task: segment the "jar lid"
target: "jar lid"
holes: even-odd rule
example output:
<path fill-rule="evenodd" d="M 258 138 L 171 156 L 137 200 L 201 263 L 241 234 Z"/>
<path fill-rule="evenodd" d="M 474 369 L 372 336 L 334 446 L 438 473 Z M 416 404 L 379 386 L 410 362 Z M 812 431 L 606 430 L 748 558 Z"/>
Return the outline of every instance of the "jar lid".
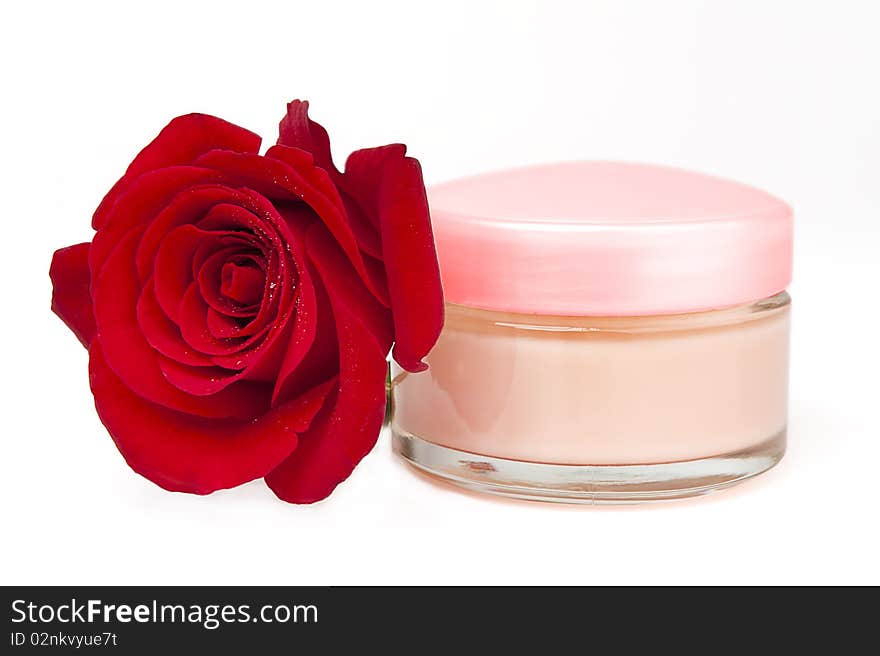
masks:
<path fill-rule="evenodd" d="M 427 191 L 446 301 L 478 308 L 531 314 L 593 316 L 636 316 L 704 311 L 752 302 L 784 291 L 791 279 L 792 243 L 792 210 L 786 203 L 767 193 L 736 182 L 674 168 L 643 164 L 608 162 L 566 162 L 493 172 L 435 185 Z"/>

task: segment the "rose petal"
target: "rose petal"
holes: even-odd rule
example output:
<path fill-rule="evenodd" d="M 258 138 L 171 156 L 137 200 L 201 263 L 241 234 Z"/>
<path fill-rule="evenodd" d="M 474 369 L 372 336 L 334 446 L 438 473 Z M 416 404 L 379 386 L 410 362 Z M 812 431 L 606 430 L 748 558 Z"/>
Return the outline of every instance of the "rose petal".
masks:
<path fill-rule="evenodd" d="M 340 190 L 340 195 L 345 207 L 349 225 L 354 233 L 361 249 L 373 257 L 381 257 L 381 248 L 377 223 L 371 224 L 369 219 L 353 200 L 342 189 L 343 177 L 333 164 L 329 137 L 325 129 L 318 123 L 310 119 L 308 115 L 309 102 L 305 101 L 295 100 L 288 104 L 287 113 L 280 123 L 277 144 L 294 148 L 309 152 L 313 157 L 314 163 L 327 171 L 334 183 Z"/>
<path fill-rule="evenodd" d="M 381 242 L 378 228 L 374 226 L 369 217 L 352 197 L 341 188 L 340 195 L 345 206 L 349 224 L 356 237 L 359 248 L 365 256 L 381 259 Z"/>
<path fill-rule="evenodd" d="M 211 309 L 200 294 L 197 283 L 193 283 L 185 294 L 181 307 L 181 332 L 184 340 L 197 351 L 211 355 L 211 362 L 226 369 L 240 370 L 247 369 L 246 380 L 274 383 L 277 377 L 282 356 L 289 341 L 293 325 L 288 314 L 268 323 L 261 330 L 243 338 L 217 338 L 208 323 Z"/>
<path fill-rule="evenodd" d="M 156 217 L 177 194 L 193 186 L 215 182 L 222 176 L 217 172 L 209 169 L 194 167 L 172 167 L 147 173 L 134 180 L 118 198 L 109 211 L 102 227 L 95 235 L 89 255 L 89 263 L 93 284 L 107 257 L 132 228 L 146 225 Z"/>
<path fill-rule="evenodd" d="M 170 358 L 159 357 L 159 366 L 166 379 L 170 384 L 187 393 L 196 396 L 206 396 L 215 394 L 235 383 L 243 379 L 245 373 L 216 366 L 202 367 L 195 367 L 183 364 Z"/>
<path fill-rule="evenodd" d="M 269 394 L 264 391 L 262 385 L 251 384 L 228 388 L 211 397 L 196 397 L 186 394 L 168 383 L 158 366 L 158 354 L 144 338 L 137 320 L 136 306 L 141 292 L 140 283 L 134 263 L 134 257 L 141 230 L 136 227 L 117 247 L 106 261 L 93 285 L 93 305 L 97 329 L 97 341 L 101 342 L 104 358 L 119 378 L 136 394 L 149 401 L 180 411 L 205 417 L 225 417 L 252 418 L 265 412 L 269 403 Z"/>
<path fill-rule="evenodd" d="M 282 217 L 270 201 L 261 195 L 248 190 L 252 198 L 254 212 L 278 231 L 279 246 L 276 250 L 279 273 L 266 287 L 266 297 L 270 299 L 278 298 L 279 316 L 276 323 L 285 330 L 283 336 L 269 335 L 264 351 L 271 354 L 255 360 L 248 370 L 247 379 L 268 380 L 276 383 L 272 398 L 272 404 L 278 403 L 277 380 L 288 376 L 287 372 L 296 367 L 302 352 L 308 349 L 314 338 L 315 326 L 314 289 L 307 266 L 307 256 L 305 250 L 305 232 L 309 225 L 319 225 L 312 212 L 304 206 L 299 207 L 302 221 L 292 226 Z"/>
<path fill-rule="evenodd" d="M 313 285 L 315 304 L 315 327 L 310 329 L 313 334 L 311 346 L 298 362 L 290 355 L 285 355 L 290 360 L 283 365 L 276 382 L 272 398 L 276 401 L 293 398 L 303 393 L 314 380 L 324 380 L 339 371 L 339 348 L 332 309 L 326 292 L 315 274 L 310 275 Z M 297 349 L 298 345 L 292 344 L 291 348 Z"/>
<path fill-rule="evenodd" d="M 385 400 L 386 355 L 391 341 L 391 328 L 387 313 L 364 288 L 330 235 L 319 225 L 309 230 L 308 241 L 309 255 L 326 287 L 334 313 L 339 343 L 340 376 L 334 404 L 320 413 L 311 428 L 301 436 L 299 448 L 266 477 L 266 482 L 279 498 L 293 503 L 311 503 L 327 497 L 339 483 L 347 478 L 358 463 L 375 445 L 384 416 Z"/>
<path fill-rule="evenodd" d="M 217 311 L 214 307 L 209 304 L 206 317 L 206 324 L 211 335 L 217 339 L 234 338 L 241 336 L 243 329 L 247 327 L 246 320 L 234 317 Z"/>
<path fill-rule="evenodd" d="M 227 338 L 219 339 L 215 337 L 207 323 L 207 316 L 210 308 L 201 293 L 197 282 L 191 282 L 184 295 L 180 305 L 180 321 L 181 333 L 184 341 L 197 351 L 210 356 L 236 354 L 237 359 L 242 360 L 241 352 L 254 344 L 257 339 L 262 338 L 269 329 L 268 325 L 258 333 L 241 339 L 233 339 Z"/>
<path fill-rule="evenodd" d="M 145 231 L 138 249 L 136 259 L 137 269 L 143 281 L 152 273 L 157 252 L 164 238 L 176 227 L 187 224 L 197 224 L 208 215 L 215 206 L 240 204 L 246 201 L 247 196 L 222 185 L 198 185 L 179 192 L 168 203 L 150 222 Z"/>
<path fill-rule="evenodd" d="M 95 335 L 96 330 L 89 290 L 90 284 L 90 275 L 88 264 L 90 243 L 83 243 L 58 250 L 54 253 L 50 269 L 50 277 L 53 284 L 52 311 L 63 320 L 83 344 L 88 347 Z"/>
<path fill-rule="evenodd" d="M 277 402 L 285 386 L 286 380 L 293 374 L 304 359 L 312 346 L 315 340 L 318 317 L 318 309 L 315 290 L 307 269 L 304 268 L 300 276 L 300 283 L 296 300 L 296 312 L 293 329 L 290 339 L 283 356 L 274 387 L 272 400 L 273 404 Z"/>
<path fill-rule="evenodd" d="M 277 144 L 301 149 L 311 154 L 316 164 L 327 171 L 333 178 L 340 175 L 333 163 L 328 133 L 320 124 L 309 119 L 308 113 L 309 101 L 294 100 L 287 105 L 287 112 L 279 125 L 279 136 Z"/>
<path fill-rule="evenodd" d="M 192 268 L 196 252 L 203 247 L 216 249 L 220 253 L 248 253 L 255 252 L 254 245 L 240 233 L 229 231 L 207 231 L 191 224 L 185 224 L 170 231 L 162 241 L 155 257 L 153 276 L 157 300 L 172 322 L 179 323 L 179 308 L 184 294 L 193 280 Z"/>
<path fill-rule="evenodd" d="M 379 194 L 390 162 L 403 159 L 406 154 L 406 146 L 402 144 L 390 144 L 385 146 L 363 149 L 352 152 L 346 160 L 344 179 L 341 185 L 350 196 L 355 199 L 377 232 L 381 229 L 379 217 Z"/>
<path fill-rule="evenodd" d="M 147 172 L 171 166 L 190 164 L 200 155 L 211 150 L 220 149 L 255 153 L 259 152 L 261 137 L 245 129 L 213 116 L 201 114 L 190 114 L 175 118 L 160 132 L 158 136 L 139 153 L 131 163 L 122 178 L 117 181 L 101 202 L 93 217 L 92 225 L 97 231 L 104 226 L 110 209 L 122 193 L 126 191 L 134 179 Z"/>
<path fill-rule="evenodd" d="M 192 258 L 198 246 L 203 243 L 208 234 L 189 223 L 174 229 L 165 236 L 156 254 L 153 278 L 156 298 L 160 306 L 168 317 L 176 324 L 180 324 L 180 307 L 183 296 L 192 282 Z"/>
<path fill-rule="evenodd" d="M 204 260 L 196 274 L 199 290 L 210 309 L 209 316 L 215 315 L 224 317 L 224 322 L 236 326 L 235 333 L 241 332 L 242 336 L 256 333 L 259 325 L 256 319 L 258 313 L 269 311 L 269 305 L 266 292 L 272 290 L 272 283 L 277 284 L 277 267 L 274 262 L 277 258 L 269 256 L 272 261 L 269 265 L 258 262 L 258 256 L 242 254 L 239 248 L 223 248 Z M 258 303 L 250 306 L 238 306 L 221 292 L 223 267 L 234 259 L 250 261 L 263 271 L 264 283 Z"/>
<path fill-rule="evenodd" d="M 209 366 L 213 364 L 209 357 L 195 350 L 184 341 L 176 324 L 169 319 L 159 304 L 156 298 L 152 279 L 149 279 L 141 292 L 136 309 L 138 323 L 145 338 L 151 347 L 163 355 L 188 365 L 197 366 Z"/>
<path fill-rule="evenodd" d="M 197 160 L 197 165 L 222 170 L 228 177 L 228 182 L 253 189 L 273 202 L 297 200 L 303 200 L 327 226 L 353 264 L 372 293 L 384 304 L 388 304 L 388 293 L 384 279 L 374 277 L 365 265 L 354 233 L 349 222 L 341 196 L 327 171 L 317 166 L 306 166 L 300 150 L 283 146 L 272 146 L 264 157 L 221 151 L 206 153 Z"/>
<path fill-rule="evenodd" d="M 382 238 L 382 250 L 395 326 L 394 358 L 403 368 L 415 372 L 427 368 L 421 361 L 435 343 L 442 327 L 444 314 L 442 290 L 421 169 L 417 160 L 405 156 L 405 148 L 397 145 L 354 152 L 346 163 L 345 185 L 364 206 L 371 207 L 380 225 Z"/>
<path fill-rule="evenodd" d="M 223 266 L 221 272 L 220 291 L 223 296 L 230 299 L 237 304 L 245 307 L 257 304 L 261 300 L 267 282 L 265 272 L 252 262 L 242 262 L 228 261 Z"/>
<path fill-rule="evenodd" d="M 208 278 L 219 276 L 222 264 L 233 252 L 223 249 L 208 255 L 209 249 L 199 249 L 194 255 L 193 266 L 200 266 L 196 281 L 190 284 L 179 307 L 181 331 L 184 339 L 196 350 L 216 356 L 232 356 L 235 364 L 227 365 L 219 358 L 215 358 L 216 364 L 237 369 L 250 365 L 249 360 L 258 356 L 267 366 L 254 375 L 261 379 L 271 378 L 277 372 L 278 362 L 268 362 L 271 358 L 264 348 L 260 353 L 248 350 L 268 333 L 276 336 L 287 328 L 289 315 L 277 314 L 287 309 L 294 295 L 296 268 L 287 261 L 294 250 L 292 233 L 270 203 L 257 194 L 249 192 L 246 196 L 247 207 L 228 205 L 217 205 L 200 221 L 195 229 L 206 231 L 241 229 L 247 231 L 240 234 L 259 234 L 264 249 L 272 254 L 268 275 L 272 280 L 268 283 L 261 307 L 251 323 L 240 332 L 243 339 L 219 339 L 208 324 L 209 307 L 219 308 L 219 298 L 209 292 Z"/>
<path fill-rule="evenodd" d="M 248 211 L 232 212 L 225 218 L 238 222 L 259 233 L 270 243 L 277 260 L 278 272 L 267 286 L 263 304 L 253 324 L 264 321 L 264 309 L 277 307 L 279 313 L 267 326 L 268 332 L 263 343 L 257 345 L 255 339 L 261 332 L 241 343 L 234 341 L 235 349 L 227 348 L 216 339 L 212 340 L 205 299 L 193 292 L 187 292 L 180 310 L 187 315 L 183 320 L 183 337 L 200 350 L 214 353 L 214 360 L 218 365 L 236 369 L 248 368 L 246 379 L 275 382 L 282 362 L 282 356 L 293 331 L 298 329 L 291 320 L 295 312 L 294 295 L 303 293 L 310 283 L 304 271 L 305 257 L 300 243 L 302 239 L 293 228 L 288 225 L 268 200 L 258 193 L 245 190 L 250 197 Z M 198 225 L 218 227 L 222 224 L 208 216 Z"/>
<path fill-rule="evenodd" d="M 321 407 L 332 385 L 333 381 L 314 387 L 307 395 L 278 407 L 253 421 L 214 421 L 172 411 L 136 396 L 121 381 L 106 362 L 98 342 L 90 348 L 90 381 L 99 415 L 124 458 L 135 471 L 167 490 L 203 494 L 239 485 L 264 475 L 291 453 L 297 447 L 297 432 L 305 430 Z"/>

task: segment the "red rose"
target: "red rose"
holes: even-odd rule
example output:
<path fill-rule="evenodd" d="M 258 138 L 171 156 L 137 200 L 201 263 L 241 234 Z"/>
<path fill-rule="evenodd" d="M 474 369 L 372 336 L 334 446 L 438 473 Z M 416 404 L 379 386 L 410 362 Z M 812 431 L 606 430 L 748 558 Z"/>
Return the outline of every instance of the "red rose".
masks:
<path fill-rule="evenodd" d="M 425 367 L 420 361 L 434 343 L 442 324 L 442 296 L 420 164 L 400 144 L 358 151 L 349 156 L 344 174 L 333 166 L 327 132 L 307 117 L 308 103 L 294 100 L 281 124 L 278 144 L 259 155 L 260 138 L 244 129 L 208 115 L 192 114 L 174 119 L 135 159 L 93 214 L 94 239 L 55 252 L 50 273 L 54 286 L 52 307 L 89 349 L 91 386 L 99 415 L 131 468 L 167 490 L 204 494 L 262 477 L 283 500 L 305 503 L 325 498 L 375 444 L 385 411 L 386 357 L 393 341 L 396 361 L 413 372 Z"/>

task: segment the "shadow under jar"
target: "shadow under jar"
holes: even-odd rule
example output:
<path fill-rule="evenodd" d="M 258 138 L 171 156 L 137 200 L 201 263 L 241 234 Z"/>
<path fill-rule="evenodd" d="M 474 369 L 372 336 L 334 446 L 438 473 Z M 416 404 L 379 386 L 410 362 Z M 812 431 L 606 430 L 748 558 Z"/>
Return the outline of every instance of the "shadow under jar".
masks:
<path fill-rule="evenodd" d="M 418 469 L 467 488 L 526 499 L 571 502 L 632 502 L 691 496 L 725 487 L 769 469 L 783 457 L 786 438 L 790 299 L 785 290 L 791 278 L 792 214 L 781 200 L 745 185 L 667 167 L 581 161 L 485 174 L 433 187 L 428 191 L 447 304 L 444 331 L 426 360 L 430 369 L 415 375 L 393 369 L 391 422 L 395 452 Z"/>

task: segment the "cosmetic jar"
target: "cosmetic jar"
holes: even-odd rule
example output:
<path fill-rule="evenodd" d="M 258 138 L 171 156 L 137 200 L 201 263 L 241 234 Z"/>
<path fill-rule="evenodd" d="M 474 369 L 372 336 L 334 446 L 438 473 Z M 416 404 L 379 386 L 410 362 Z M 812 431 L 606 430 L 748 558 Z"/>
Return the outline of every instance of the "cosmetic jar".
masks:
<path fill-rule="evenodd" d="M 786 435 L 790 298 L 785 290 L 791 280 L 792 211 L 782 200 L 743 184 L 673 168 L 633 163 L 573 162 L 487 173 L 434 186 L 428 193 L 446 303 L 446 324 L 423 373 L 391 372 L 391 423 L 394 451 L 417 469 L 467 488 L 526 499 L 572 502 L 633 502 L 691 496 L 726 487 L 767 470 L 783 457 Z"/>

